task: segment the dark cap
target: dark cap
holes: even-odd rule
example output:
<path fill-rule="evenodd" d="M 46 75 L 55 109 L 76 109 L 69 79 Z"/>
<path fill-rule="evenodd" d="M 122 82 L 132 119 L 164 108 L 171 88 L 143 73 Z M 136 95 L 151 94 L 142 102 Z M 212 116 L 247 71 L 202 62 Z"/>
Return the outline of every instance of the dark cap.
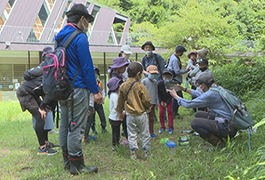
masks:
<path fill-rule="evenodd" d="M 180 45 L 177 45 L 175 49 L 176 54 L 177 53 L 181 53 L 182 51 L 182 53 L 187 51 L 187 50 L 184 46 Z"/>
<path fill-rule="evenodd" d="M 198 64 L 203 65 L 208 65 L 208 60 L 205 58 L 201 59 L 198 61 Z"/>
<path fill-rule="evenodd" d="M 155 50 L 155 46 L 153 45 L 151 41 L 147 41 L 142 45 L 141 49 L 144 50 L 144 47 L 147 45 L 151 45 L 152 46 L 152 50 Z"/>
<path fill-rule="evenodd" d="M 164 75 L 165 74 L 170 74 L 172 76 L 173 75 L 171 70 L 167 68 L 164 69 L 162 74 Z"/>
<path fill-rule="evenodd" d="M 196 81 L 196 83 L 202 84 L 203 83 L 207 85 L 208 86 L 213 84 L 214 82 L 214 78 L 212 74 L 213 73 L 206 72 L 202 72 L 199 76 Z"/>
<path fill-rule="evenodd" d="M 47 54 L 51 53 L 53 51 L 52 47 L 48 46 L 46 46 L 43 50 L 42 57 L 43 57 Z"/>
<path fill-rule="evenodd" d="M 94 67 L 94 71 L 97 70 L 98 71 L 98 75 L 100 75 L 100 70 L 96 67 Z"/>
<path fill-rule="evenodd" d="M 135 75 L 139 72 L 142 72 L 143 71 L 143 67 L 141 63 L 136 61 L 137 62 L 133 62 L 129 64 L 127 69 L 128 77 L 132 77 L 137 76 Z"/>
<path fill-rule="evenodd" d="M 113 65 L 112 65 L 108 67 L 114 69 L 129 65 L 129 61 L 128 63 L 127 60 L 123 57 L 118 57 L 114 59 L 113 60 Z"/>
<path fill-rule="evenodd" d="M 121 80 L 116 77 L 113 77 L 108 81 L 107 86 L 109 90 L 109 91 L 113 91 L 117 89 L 119 87 Z"/>
<path fill-rule="evenodd" d="M 94 17 L 88 13 L 88 11 L 86 7 L 82 4 L 74 4 L 69 11 L 66 12 L 66 16 L 68 17 L 74 15 L 79 15 L 83 16 L 87 19 L 88 19 L 89 22 L 93 22 L 94 21 Z"/>

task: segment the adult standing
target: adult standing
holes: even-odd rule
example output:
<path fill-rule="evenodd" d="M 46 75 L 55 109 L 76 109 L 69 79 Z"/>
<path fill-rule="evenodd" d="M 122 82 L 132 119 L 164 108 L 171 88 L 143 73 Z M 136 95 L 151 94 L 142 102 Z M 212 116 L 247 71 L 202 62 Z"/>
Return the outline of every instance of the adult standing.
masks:
<path fill-rule="evenodd" d="M 178 84 L 178 89 L 182 91 L 186 92 L 192 95 L 195 99 L 191 100 L 187 100 L 180 97 L 177 94 L 174 90 L 168 90 L 171 96 L 177 100 L 178 104 L 186 108 L 190 108 L 209 107 L 209 113 L 204 111 L 200 111 L 196 112 L 195 117 L 190 121 L 191 126 L 194 130 L 200 134 L 200 137 L 204 139 L 210 143 L 215 147 L 222 148 L 226 145 L 223 139 L 229 136 L 230 138 L 234 137 L 237 131 L 230 122 L 232 119 L 232 115 L 230 110 L 226 103 L 219 94 L 211 89 L 211 87 L 216 87 L 218 86 L 214 83 L 214 79 L 211 73 L 203 72 L 196 81 L 197 86 L 202 92 L 196 90 L 190 89 L 185 88 L 179 85 Z"/>
<path fill-rule="evenodd" d="M 58 42 L 64 42 L 74 31 L 78 30 L 83 32 L 76 36 L 66 51 L 67 60 L 66 64 L 68 68 L 67 71 L 69 77 L 69 81 L 72 82 L 78 67 L 79 69 L 73 85 L 74 89 L 73 94 L 73 100 L 71 94 L 68 99 L 60 101 L 61 111 L 61 123 L 59 133 L 59 139 L 64 159 L 64 168 L 70 168 L 70 174 L 76 174 L 86 172 L 98 172 L 98 167 L 87 167 L 84 163 L 82 148 L 82 139 L 89 110 L 89 97 L 90 93 L 93 93 L 94 101 L 98 103 L 102 102 L 102 97 L 98 89 L 94 72 L 94 68 L 89 48 L 88 38 L 87 38 L 86 34 L 90 22 L 93 22 L 94 18 L 88 12 L 86 7 L 82 4 L 74 4 L 70 10 L 66 14 L 67 18 L 67 23 L 54 39 Z"/>
<path fill-rule="evenodd" d="M 175 49 L 175 51 L 171 56 L 169 60 L 168 66 L 168 70 L 169 69 L 173 71 L 173 79 L 179 83 L 177 84 L 181 84 L 182 82 L 182 74 L 186 73 L 190 70 L 189 69 L 183 70 L 182 67 L 182 63 L 180 59 L 180 58 L 183 54 L 183 53 L 187 51 L 187 50 L 184 46 L 180 45 L 177 45 Z M 174 98 L 173 100 L 173 107 L 172 105 L 173 111 L 173 115 L 175 116 L 179 116 L 178 110 L 179 108 L 179 106 L 176 100 Z M 183 95 L 181 91 L 179 91 L 177 92 L 178 96 L 183 97 Z"/>
<path fill-rule="evenodd" d="M 151 41 L 147 41 L 142 45 L 141 49 L 144 50 L 146 55 L 142 58 L 141 63 L 143 66 L 145 77 L 149 76 L 148 75 L 147 71 L 146 73 L 147 68 L 149 65 L 153 65 L 157 66 L 159 74 L 158 74 L 156 78 L 157 82 L 160 80 L 162 80 L 162 73 L 164 69 L 164 60 L 161 55 L 157 54 L 158 53 L 153 53 L 154 49 L 155 51 L 155 46 L 153 45 Z"/>

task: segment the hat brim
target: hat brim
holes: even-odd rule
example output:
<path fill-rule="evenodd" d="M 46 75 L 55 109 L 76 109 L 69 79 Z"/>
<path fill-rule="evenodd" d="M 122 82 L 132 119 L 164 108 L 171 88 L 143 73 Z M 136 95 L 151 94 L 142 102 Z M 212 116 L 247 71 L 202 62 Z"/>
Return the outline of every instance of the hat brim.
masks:
<path fill-rule="evenodd" d="M 134 54 L 130 51 L 122 51 L 126 54 Z"/>
<path fill-rule="evenodd" d="M 108 67 L 114 69 L 119 68 L 125 66 L 127 66 L 131 63 L 127 62 L 123 62 L 123 63 L 116 65 L 112 65 Z"/>
<path fill-rule="evenodd" d="M 144 50 L 144 47 L 147 45 L 151 45 L 153 51 L 154 49 L 155 51 L 155 48 L 153 44 L 146 44 L 142 45 L 141 49 Z"/>
<path fill-rule="evenodd" d="M 159 72 L 155 70 L 151 70 L 147 72 L 153 74 L 155 74 L 153 73 L 159 74 Z"/>
<path fill-rule="evenodd" d="M 83 16 L 87 19 L 88 19 L 89 24 L 90 23 L 94 21 L 94 17 L 91 15 L 87 13 L 82 12 L 75 10 L 70 10 L 65 13 L 67 17 L 74 15 L 79 15 Z"/>
<path fill-rule="evenodd" d="M 170 74 L 172 77 L 172 73 L 167 71 L 168 72 L 163 72 L 162 76 L 163 75 L 166 74 Z"/>

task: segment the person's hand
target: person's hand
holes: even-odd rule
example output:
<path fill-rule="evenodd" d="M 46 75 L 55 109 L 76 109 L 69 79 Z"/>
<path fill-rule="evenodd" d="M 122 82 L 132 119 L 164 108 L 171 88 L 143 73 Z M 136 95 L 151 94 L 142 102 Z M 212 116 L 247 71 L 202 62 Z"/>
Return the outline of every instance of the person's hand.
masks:
<path fill-rule="evenodd" d="M 101 103 L 103 98 L 101 94 L 99 93 L 95 93 L 97 94 L 93 94 L 94 98 L 94 102 L 97 102 L 95 103 L 100 104 Z"/>
<path fill-rule="evenodd" d="M 164 108 L 167 107 L 167 103 L 165 101 L 164 104 L 163 108 L 164 106 Z"/>
<path fill-rule="evenodd" d="M 167 91 L 173 98 L 177 99 L 179 97 L 176 92 L 177 91 L 173 90 L 167 89 Z"/>
<path fill-rule="evenodd" d="M 124 117 L 123 113 L 119 113 L 118 116 L 119 116 L 119 120 L 122 121 L 123 121 Z"/>
<path fill-rule="evenodd" d="M 104 104 L 104 99 L 105 101 L 104 97 L 101 103 L 102 104 Z"/>
<path fill-rule="evenodd" d="M 46 111 L 39 108 L 38 111 L 39 111 L 41 115 L 41 119 L 45 120 L 46 116 Z"/>
<path fill-rule="evenodd" d="M 176 90 L 184 91 L 186 89 L 179 84 L 176 84 L 174 87 L 175 91 Z"/>

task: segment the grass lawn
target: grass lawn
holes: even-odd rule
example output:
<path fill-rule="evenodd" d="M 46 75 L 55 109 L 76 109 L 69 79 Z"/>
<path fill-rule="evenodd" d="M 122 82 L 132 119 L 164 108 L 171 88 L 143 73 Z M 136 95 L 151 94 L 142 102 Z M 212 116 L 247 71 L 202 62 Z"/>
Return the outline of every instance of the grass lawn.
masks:
<path fill-rule="evenodd" d="M 43 156 L 37 155 L 38 148 L 38 144 L 36 136 L 33 130 L 31 116 L 28 112 L 22 112 L 18 102 L 5 101 L 0 103 L 0 179 L 79 179 L 137 179 L 141 180 L 150 179 L 185 179 L 189 180 L 202 179 L 233 179 L 232 177 L 243 179 L 249 179 L 248 175 L 243 175 L 244 170 L 255 163 L 253 161 L 256 155 L 249 157 L 248 137 L 245 132 L 228 143 L 230 145 L 222 150 L 206 152 L 202 146 L 204 142 L 199 136 L 191 136 L 190 145 L 186 146 L 178 146 L 173 154 L 170 154 L 168 149 L 165 144 L 160 144 L 161 138 L 171 137 L 165 133 L 163 134 L 158 134 L 160 123 L 155 121 L 155 133 L 159 137 L 152 140 L 152 157 L 145 159 L 143 157 L 143 149 L 137 150 L 138 160 L 130 160 L 129 147 L 120 146 L 117 153 L 113 153 L 111 149 L 111 129 L 109 123 L 107 127 L 108 133 L 103 135 L 101 132 L 99 119 L 96 115 L 96 128 L 98 131 L 97 140 L 89 143 L 83 143 L 83 151 L 86 164 L 99 167 L 99 172 L 96 174 L 83 174 L 73 177 L 68 172 L 63 169 L 63 160 L 61 152 L 53 156 Z M 174 141 L 177 142 L 182 130 L 190 129 L 189 121 L 194 115 L 193 110 L 180 107 L 180 113 L 183 119 L 174 119 L 174 124 L 175 132 L 173 133 Z M 251 146 L 253 154 L 258 150 L 258 147 L 264 144 L 264 135 L 259 131 L 251 136 Z M 49 140 L 58 145 L 58 134 L 49 133 Z M 108 106 L 108 100 L 106 100 L 105 107 L 105 113 L 107 118 L 109 113 Z M 141 146 L 141 141 L 139 138 L 139 149 Z M 195 153 L 198 149 L 200 153 Z"/>

